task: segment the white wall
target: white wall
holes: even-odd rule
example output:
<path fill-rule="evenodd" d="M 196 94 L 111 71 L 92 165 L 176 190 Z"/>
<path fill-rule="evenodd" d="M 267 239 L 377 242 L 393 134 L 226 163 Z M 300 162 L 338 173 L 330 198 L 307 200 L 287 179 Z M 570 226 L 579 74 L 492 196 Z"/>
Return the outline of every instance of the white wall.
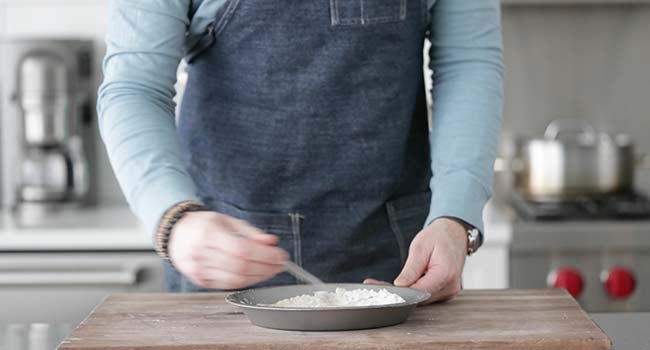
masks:
<path fill-rule="evenodd" d="M 0 32 L 4 36 L 19 37 L 32 36 L 81 37 L 88 37 L 100 40 L 107 29 L 107 19 L 106 15 L 108 8 L 109 0 L 0 0 L 0 4 L 4 7 L 5 19 L 0 24 Z"/>
<path fill-rule="evenodd" d="M 505 133 L 508 138 L 516 135 L 531 136 L 540 136 L 548 122 L 557 117 L 577 117 L 592 123 L 599 129 L 614 132 L 629 133 L 637 143 L 638 151 L 650 154 L 650 69 L 650 3 L 642 1 L 646 4 L 628 5 L 505 7 L 503 15 L 505 58 L 507 69 L 506 86 Z M 637 171 L 639 188 L 650 192 L 650 170 Z"/>

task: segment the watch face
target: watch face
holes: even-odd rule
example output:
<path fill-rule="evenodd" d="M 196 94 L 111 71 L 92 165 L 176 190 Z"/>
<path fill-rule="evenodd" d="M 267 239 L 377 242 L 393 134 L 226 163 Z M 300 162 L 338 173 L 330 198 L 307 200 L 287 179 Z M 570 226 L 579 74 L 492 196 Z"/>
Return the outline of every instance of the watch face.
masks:
<path fill-rule="evenodd" d="M 478 250 L 478 248 L 482 245 L 483 241 L 483 237 L 481 232 L 476 229 L 472 229 L 468 231 L 468 254 L 471 254 L 470 255 Z"/>

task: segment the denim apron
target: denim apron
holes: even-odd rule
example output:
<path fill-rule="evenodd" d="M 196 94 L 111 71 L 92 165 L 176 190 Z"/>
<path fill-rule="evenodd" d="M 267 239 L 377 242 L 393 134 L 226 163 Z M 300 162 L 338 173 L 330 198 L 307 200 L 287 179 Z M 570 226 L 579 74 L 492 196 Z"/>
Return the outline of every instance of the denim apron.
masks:
<path fill-rule="evenodd" d="M 209 34 L 189 56 L 189 78 L 182 105 L 178 128 L 187 167 L 205 204 L 213 210 L 233 216 L 280 237 L 279 246 L 288 251 L 292 260 L 327 282 L 360 282 L 367 277 L 392 281 L 401 270 L 411 241 L 424 223 L 429 207 L 430 164 L 422 53 L 428 22 L 427 0 L 228 0 L 216 15 Z M 167 266 L 168 288 L 173 291 L 203 291 L 171 268 Z M 292 284 L 297 281 L 286 272 L 256 286 Z"/>

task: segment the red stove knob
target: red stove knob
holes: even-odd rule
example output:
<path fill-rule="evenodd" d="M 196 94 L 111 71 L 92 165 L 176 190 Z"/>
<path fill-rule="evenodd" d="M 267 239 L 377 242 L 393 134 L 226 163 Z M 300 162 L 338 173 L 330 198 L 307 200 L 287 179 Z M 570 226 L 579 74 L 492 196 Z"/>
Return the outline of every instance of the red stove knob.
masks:
<path fill-rule="evenodd" d="M 584 283 L 583 279 L 579 271 L 573 268 L 563 267 L 564 268 L 559 268 L 549 274 L 548 283 L 550 287 L 557 288 L 563 288 L 567 290 L 574 298 L 578 298 L 583 291 Z"/>
<path fill-rule="evenodd" d="M 636 280 L 634 274 L 628 269 L 620 267 L 615 267 L 603 272 L 602 278 L 604 287 L 609 296 L 614 299 L 623 299 L 629 297 L 634 291 L 636 287 Z"/>

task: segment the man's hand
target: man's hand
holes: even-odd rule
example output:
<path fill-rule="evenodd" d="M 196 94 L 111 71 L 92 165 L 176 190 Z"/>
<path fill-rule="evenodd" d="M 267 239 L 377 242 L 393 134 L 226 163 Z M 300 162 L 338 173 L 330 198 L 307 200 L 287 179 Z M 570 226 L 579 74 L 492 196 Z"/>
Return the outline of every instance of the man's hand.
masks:
<path fill-rule="evenodd" d="M 448 218 L 439 218 L 417 234 L 410 246 L 408 258 L 400 275 L 395 279 L 394 284 L 401 287 L 409 287 L 430 292 L 432 297 L 424 303 L 451 299 L 461 291 L 461 276 L 467 252 L 467 231 L 458 223 Z M 368 279 L 363 283 L 382 283 L 376 280 Z"/>
<path fill-rule="evenodd" d="M 175 267 L 194 284 L 207 288 L 220 289 L 239 289 L 268 279 L 285 270 L 282 264 L 290 258 L 287 252 L 277 247 L 278 237 L 263 232 L 245 222 L 226 215 L 213 212 L 192 212 L 187 214 L 177 222 L 172 231 L 169 243 L 169 256 Z"/>

